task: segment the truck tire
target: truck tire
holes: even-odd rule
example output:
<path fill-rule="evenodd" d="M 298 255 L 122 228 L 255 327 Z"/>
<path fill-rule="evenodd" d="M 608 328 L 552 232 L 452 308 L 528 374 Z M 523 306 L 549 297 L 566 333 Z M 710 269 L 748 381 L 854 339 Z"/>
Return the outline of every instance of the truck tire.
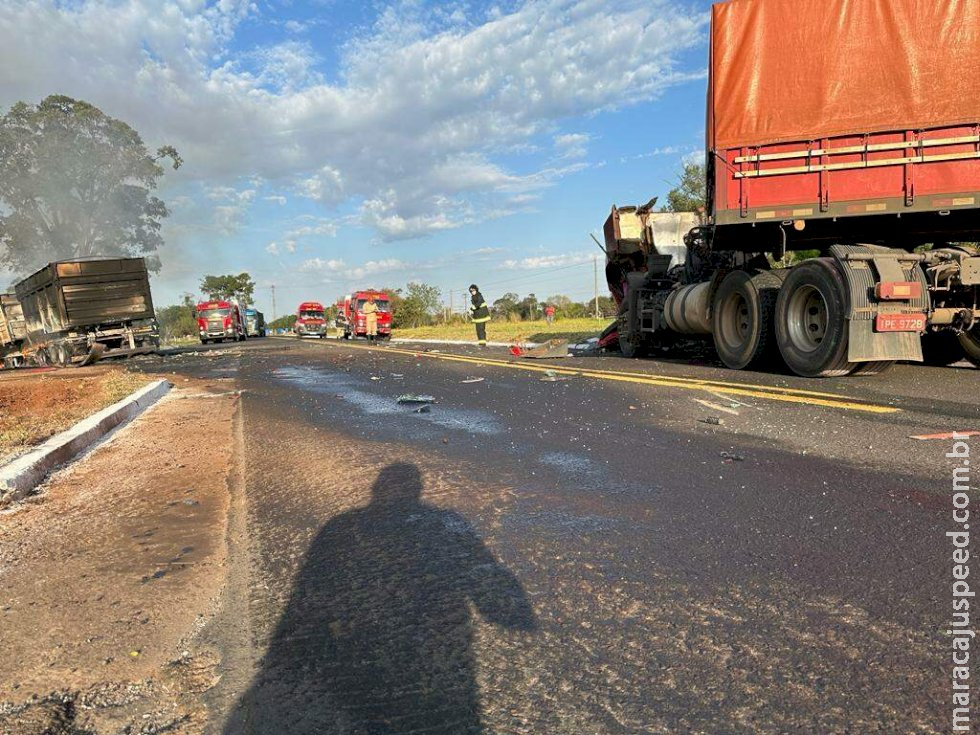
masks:
<path fill-rule="evenodd" d="M 847 316 L 849 299 L 843 276 L 832 258 L 813 258 L 792 268 L 779 292 L 776 304 L 775 331 L 779 351 L 790 370 L 803 377 L 839 377 L 851 373 L 855 366 L 847 360 L 848 347 Z"/>
<path fill-rule="evenodd" d="M 624 330 L 619 330 L 619 341 L 620 351 L 623 357 L 631 359 L 644 357 L 647 351 L 646 346 L 640 338 L 635 336 L 631 337 L 625 336 Z"/>
<path fill-rule="evenodd" d="M 923 363 L 930 366 L 945 367 L 960 361 L 965 358 L 965 350 L 958 337 L 955 333 L 948 331 L 926 333 L 922 338 Z"/>
<path fill-rule="evenodd" d="M 970 331 L 959 334 L 959 341 L 966 359 L 975 366 L 980 367 L 980 326 L 975 326 Z"/>
<path fill-rule="evenodd" d="M 70 353 L 69 352 L 65 345 L 59 343 L 51 347 L 53 360 L 56 365 L 64 367 L 69 365 L 71 361 Z"/>
<path fill-rule="evenodd" d="M 854 376 L 867 376 L 878 375 L 888 371 L 896 362 L 890 360 L 888 361 L 877 361 L 856 363 L 851 375 Z"/>
<path fill-rule="evenodd" d="M 736 269 L 723 279 L 714 296 L 712 310 L 712 334 L 716 352 L 723 363 L 732 370 L 764 366 L 778 359 L 774 327 L 775 304 L 781 283 L 779 278 L 767 271 L 754 274 Z"/>

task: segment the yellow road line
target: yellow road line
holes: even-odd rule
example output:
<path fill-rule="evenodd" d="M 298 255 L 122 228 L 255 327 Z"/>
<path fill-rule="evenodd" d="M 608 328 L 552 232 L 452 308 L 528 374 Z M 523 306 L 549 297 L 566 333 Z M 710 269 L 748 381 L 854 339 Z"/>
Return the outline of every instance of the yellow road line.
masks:
<path fill-rule="evenodd" d="M 583 368 L 568 368 L 548 363 L 531 363 L 444 353 L 423 352 L 392 347 L 377 348 L 372 346 L 342 345 L 329 344 L 328 347 L 344 347 L 361 350 L 375 350 L 414 357 L 422 357 L 447 361 L 535 372 L 552 372 L 556 374 L 706 392 L 712 391 L 725 395 L 749 397 L 797 404 L 810 405 L 878 414 L 899 413 L 898 408 L 851 399 L 847 396 L 788 388 L 639 373 L 621 372 Z"/>

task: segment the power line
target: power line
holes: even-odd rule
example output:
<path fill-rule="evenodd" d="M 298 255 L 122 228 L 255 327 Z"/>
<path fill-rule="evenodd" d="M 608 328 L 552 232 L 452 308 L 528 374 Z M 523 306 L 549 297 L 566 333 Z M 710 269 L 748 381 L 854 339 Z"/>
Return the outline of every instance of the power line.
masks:
<path fill-rule="evenodd" d="M 550 277 L 553 273 L 574 268 L 583 268 L 592 264 L 588 262 L 585 262 L 552 268 L 544 273 L 529 273 L 524 275 L 511 278 L 488 282 L 481 284 L 481 289 L 485 286 L 494 286 L 511 283 L 516 281 L 537 278 L 545 278 Z"/>

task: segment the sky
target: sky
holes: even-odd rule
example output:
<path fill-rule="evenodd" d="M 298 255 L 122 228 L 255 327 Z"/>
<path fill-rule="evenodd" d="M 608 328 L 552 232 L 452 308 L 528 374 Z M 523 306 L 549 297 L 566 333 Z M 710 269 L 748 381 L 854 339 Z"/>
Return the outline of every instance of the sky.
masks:
<path fill-rule="evenodd" d="M 172 212 L 163 225 L 162 271 L 151 280 L 156 306 L 176 303 L 184 291 L 196 295 L 202 275 L 249 272 L 257 282 L 256 304 L 271 319 L 273 285 L 278 316 L 294 311 L 300 300 L 332 302 L 354 288 L 402 287 L 412 280 L 436 285 L 458 308 L 462 292 L 475 281 L 491 302 L 506 292 L 590 299 L 594 290 L 593 257 L 601 254 L 588 235 L 600 231 L 611 205 L 641 204 L 670 190 L 685 162 L 703 160 L 709 1 L 705 0 L 502 0 L 498 2 L 291 0 L 11 0 L 0 4 L 0 109 L 19 101 L 37 102 L 54 92 L 85 100 L 139 130 L 149 150 L 173 144 L 185 161 L 180 170 L 167 169 L 157 192 Z"/>

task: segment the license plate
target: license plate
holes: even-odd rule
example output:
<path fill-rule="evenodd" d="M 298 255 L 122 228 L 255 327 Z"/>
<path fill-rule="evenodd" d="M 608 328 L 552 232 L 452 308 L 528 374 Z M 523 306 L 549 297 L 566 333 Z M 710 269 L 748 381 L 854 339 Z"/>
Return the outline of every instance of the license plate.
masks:
<path fill-rule="evenodd" d="M 923 314 L 878 314 L 876 318 L 875 331 L 880 332 L 921 332 L 925 330 L 926 326 L 926 316 Z"/>

